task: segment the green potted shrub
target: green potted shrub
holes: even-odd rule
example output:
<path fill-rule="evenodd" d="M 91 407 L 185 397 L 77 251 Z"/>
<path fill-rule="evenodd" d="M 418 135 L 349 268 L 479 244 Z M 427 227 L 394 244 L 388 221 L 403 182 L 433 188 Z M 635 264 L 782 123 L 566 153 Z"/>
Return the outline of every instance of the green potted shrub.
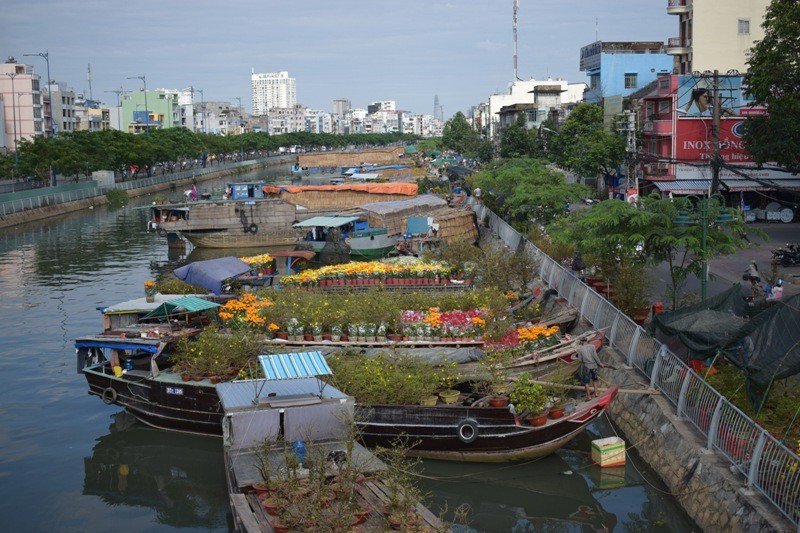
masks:
<path fill-rule="evenodd" d="M 528 373 L 522 373 L 517 380 L 512 386 L 509 395 L 511 402 L 521 411 L 527 411 L 530 415 L 529 420 L 532 425 L 536 426 L 545 425 L 548 412 L 546 408 L 548 395 L 544 387 L 533 382 Z"/>

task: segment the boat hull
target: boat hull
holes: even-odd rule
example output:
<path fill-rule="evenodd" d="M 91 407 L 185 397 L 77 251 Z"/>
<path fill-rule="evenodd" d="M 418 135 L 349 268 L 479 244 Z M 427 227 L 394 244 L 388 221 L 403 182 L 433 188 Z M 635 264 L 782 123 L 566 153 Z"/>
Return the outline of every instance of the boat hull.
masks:
<path fill-rule="evenodd" d="M 167 373 L 155 378 L 124 375 L 118 378 L 112 374 L 109 362 L 106 362 L 83 369 L 89 388 L 88 393 L 100 397 L 106 403 L 117 405 L 124 408 L 143 423 L 160 429 L 212 436 L 221 436 L 223 411 L 215 388 L 207 379 L 200 382 L 183 382 L 173 374 Z M 108 392 L 109 388 L 115 392 Z"/>
<path fill-rule="evenodd" d="M 616 395 L 619 388 L 615 387 L 602 396 L 592 401 L 580 403 L 574 412 L 559 420 L 549 420 L 545 426 L 534 427 L 519 419 L 506 408 L 455 406 L 418 407 L 375 405 L 358 408 L 356 418 L 364 443 L 369 447 L 389 447 L 399 439 L 406 441 L 411 447 L 410 454 L 421 457 L 452 461 L 487 462 L 508 462 L 542 457 L 551 454 L 574 438 L 589 424 L 602 414 Z M 473 425 L 477 435 L 473 440 L 460 436 L 462 427 L 469 424 Z"/>
<path fill-rule="evenodd" d="M 294 230 L 290 228 L 278 229 L 259 229 L 258 233 L 245 232 L 240 228 L 235 229 L 207 232 L 179 232 L 181 236 L 197 247 L 206 248 L 231 248 L 254 247 L 295 245 L 296 237 Z"/>

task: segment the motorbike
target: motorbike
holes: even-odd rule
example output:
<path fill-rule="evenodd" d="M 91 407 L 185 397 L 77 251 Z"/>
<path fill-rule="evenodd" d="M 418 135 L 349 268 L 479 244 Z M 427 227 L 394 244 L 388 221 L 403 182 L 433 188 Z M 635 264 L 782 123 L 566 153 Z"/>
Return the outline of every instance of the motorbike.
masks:
<path fill-rule="evenodd" d="M 773 260 L 780 264 L 782 266 L 786 267 L 800 264 L 800 245 L 793 243 L 787 243 L 785 248 L 780 247 L 772 251 Z"/>

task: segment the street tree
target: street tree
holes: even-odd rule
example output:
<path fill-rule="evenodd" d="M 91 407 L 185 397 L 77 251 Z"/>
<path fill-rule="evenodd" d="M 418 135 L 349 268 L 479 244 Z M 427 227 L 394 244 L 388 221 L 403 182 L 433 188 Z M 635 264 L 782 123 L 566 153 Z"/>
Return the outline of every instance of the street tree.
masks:
<path fill-rule="evenodd" d="M 563 174 L 546 166 L 543 161 L 526 158 L 501 161 L 468 177 L 467 182 L 473 189 L 477 187 L 483 191 L 483 200 L 488 207 L 522 230 L 526 230 L 529 222 L 534 220 L 546 224 L 563 211 L 564 205 L 568 202 L 576 201 L 586 196 L 588 190 L 581 184 L 567 183 Z"/>
<path fill-rule="evenodd" d="M 744 139 L 746 147 L 757 163 L 774 161 L 794 173 L 800 172 L 800 84 L 800 14 L 797 0 L 773 0 L 767 8 L 763 24 L 764 38 L 756 42 L 748 57 L 747 91 L 754 100 L 768 108 L 768 115 L 747 118 L 744 127 Z"/>
<path fill-rule="evenodd" d="M 624 138 L 617 134 L 606 131 L 603 124 L 603 109 L 595 104 L 580 104 L 570 114 L 558 131 L 548 141 L 548 151 L 553 161 L 563 168 L 572 170 L 583 176 L 590 177 L 599 176 L 610 177 L 624 160 L 626 146 Z"/>
<path fill-rule="evenodd" d="M 463 113 L 459 111 L 454 117 L 447 121 L 443 129 L 442 141 L 441 143 L 444 148 L 449 149 L 461 154 L 471 156 L 479 143 L 479 138 L 478 134 L 469 123 Z"/>
<path fill-rule="evenodd" d="M 528 130 L 526 126 L 525 113 L 519 113 L 515 122 L 502 131 L 500 141 L 500 155 L 504 158 L 510 158 L 531 157 L 534 151 L 536 132 Z"/>

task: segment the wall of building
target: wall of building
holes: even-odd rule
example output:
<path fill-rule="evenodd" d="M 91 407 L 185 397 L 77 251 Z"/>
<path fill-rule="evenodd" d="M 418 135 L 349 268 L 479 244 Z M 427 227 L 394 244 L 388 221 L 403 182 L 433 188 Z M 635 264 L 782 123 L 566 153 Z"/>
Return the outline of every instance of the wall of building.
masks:
<path fill-rule="evenodd" d="M 665 53 L 645 54 L 618 54 L 601 54 L 599 73 L 599 86 L 595 89 L 588 88 L 584 96 L 585 101 L 592 103 L 600 103 L 605 96 L 620 95 L 626 96 L 655 80 L 659 72 L 672 72 L 673 64 L 673 57 Z M 637 77 L 636 87 L 625 88 L 625 79 L 627 73 L 635 73 Z"/>
<path fill-rule="evenodd" d="M 747 71 L 746 60 L 746 51 L 753 46 L 755 40 L 763 40 L 764 33 L 761 26 L 769 0 L 718 0 L 714 1 L 693 2 L 691 15 L 692 21 L 691 46 L 692 50 L 691 71 L 719 70 L 723 73 L 730 69 L 735 69 L 743 73 Z M 749 19 L 749 35 L 738 35 L 738 19 Z"/>

